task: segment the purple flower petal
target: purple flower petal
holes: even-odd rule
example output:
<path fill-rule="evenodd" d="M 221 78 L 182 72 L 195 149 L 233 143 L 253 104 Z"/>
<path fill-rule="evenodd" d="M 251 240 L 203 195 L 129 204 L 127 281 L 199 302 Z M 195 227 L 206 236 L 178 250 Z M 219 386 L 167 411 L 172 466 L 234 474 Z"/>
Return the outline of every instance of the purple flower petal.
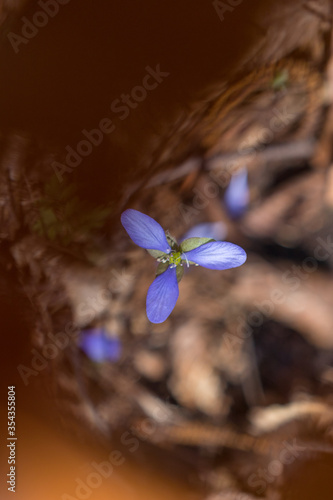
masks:
<path fill-rule="evenodd" d="M 137 245 L 146 249 L 160 250 L 162 252 L 169 253 L 171 249 L 163 229 L 159 223 L 147 215 L 133 209 L 126 209 L 121 216 L 121 222 L 130 237 Z"/>
<path fill-rule="evenodd" d="M 181 239 L 180 242 L 195 237 L 206 238 L 210 238 L 216 240 L 223 240 L 227 233 L 227 229 L 226 225 L 222 222 L 207 222 L 201 223 L 196 225 L 189 229 Z"/>
<path fill-rule="evenodd" d="M 190 251 L 186 252 L 187 259 L 209 269 L 223 270 L 240 266 L 246 261 L 247 256 L 245 251 L 237 245 L 227 242 L 210 242 Z"/>
<path fill-rule="evenodd" d="M 175 306 L 179 295 L 179 291 L 176 272 L 176 268 L 169 267 L 168 269 L 158 276 L 155 279 L 148 289 L 146 304 L 147 318 L 153 323 L 161 323 L 165 321 L 171 313 Z"/>
<path fill-rule="evenodd" d="M 102 362 L 106 360 L 116 361 L 120 358 L 121 352 L 121 344 L 118 338 L 111 338 L 106 334 L 105 330 L 96 328 L 82 331 L 80 335 L 79 346 L 90 359 L 96 362 Z"/>
<path fill-rule="evenodd" d="M 233 217 L 239 217 L 243 215 L 247 208 L 249 203 L 249 191 L 247 173 L 247 168 L 242 168 L 241 170 L 233 175 L 231 179 L 228 187 L 225 192 L 224 197 L 224 201 L 228 210 L 229 214 Z"/>

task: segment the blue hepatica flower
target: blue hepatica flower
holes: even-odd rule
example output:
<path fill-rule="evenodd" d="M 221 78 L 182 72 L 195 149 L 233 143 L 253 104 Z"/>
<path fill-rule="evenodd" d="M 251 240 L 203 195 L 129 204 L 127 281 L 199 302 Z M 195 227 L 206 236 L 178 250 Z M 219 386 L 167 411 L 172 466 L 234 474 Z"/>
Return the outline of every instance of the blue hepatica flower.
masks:
<path fill-rule="evenodd" d="M 227 188 L 224 195 L 224 201 L 229 213 L 231 217 L 236 218 L 240 217 L 246 212 L 249 202 L 250 194 L 249 192 L 247 168 L 243 168 L 233 175 Z"/>
<path fill-rule="evenodd" d="M 148 289 L 146 304 L 147 318 L 153 323 L 161 323 L 165 321 L 175 307 L 179 294 L 178 284 L 184 273 L 184 266 L 198 265 L 215 270 L 223 270 L 241 266 L 246 260 L 247 256 L 245 251 L 240 247 L 232 243 L 218 241 L 208 238 L 193 237 L 185 240 L 179 245 L 174 238 L 164 231 L 160 224 L 150 217 L 134 209 L 128 209 L 121 214 L 121 222 L 131 239 L 139 246 L 146 249 L 159 263 L 155 279 Z"/>
<path fill-rule="evenodd" d="M 110 338 L 105 329 L 99 328 L 90 329 L 84 330 L 80 333 L 79 346 L 90 359 L 95 362 L 112 361 L 117 361 L 121 355 L 121 344 L 118 338 Z"/>

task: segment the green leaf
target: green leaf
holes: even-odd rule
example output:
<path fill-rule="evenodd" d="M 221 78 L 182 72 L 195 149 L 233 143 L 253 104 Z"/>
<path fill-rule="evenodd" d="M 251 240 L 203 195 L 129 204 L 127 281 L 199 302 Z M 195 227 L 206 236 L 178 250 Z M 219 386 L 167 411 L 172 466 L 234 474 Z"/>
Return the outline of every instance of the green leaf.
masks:
<path fill-rule="evenodd" d="M 167 257 L 167 254 L 158 250 L 147 249 L 147 251 L 150 255 L 156 259 L 160 258 Z"/>
<path fill-rule="evenodd" d="M 177 266 L 176 270 L 176 274 L 178 283 L 180 282 L 184 274 L 184 267 L 182 266 Z"/>
<path fill-rule="evenodd" d="M 47 228 L 47 234 L 48 238 L 52 241 L 56 239 L 57 233 L 57 228 L 55 226 L 51 226 Z"/>
<path fill-rule="evenodd" d="M 169 263 L 160 263 L 157 268 L 156 272 L 156 276 L 158 276 L 167 270 L 168 266 L 169 268 Z"/>
<path fill-rule="evenodd" d="M 169 244 L 172 249 L 177 251 L 178 249 L 178 244 L 175 238 L 170 235 L 168 231 L 166 231 L 166 237 Z"/>
<path fill-rule="evenodd" d="M 285 87 L 289 80 L 289 73 L 287 69 L 282 69 L 274 75 L 274 78 L 272 84 L 272 88 L 275 90 L 280 90 Z"/>
<path fill-rule="evenodd" d="M 211 238 L 207 238 L 193 237 L 194 238 L 190 238 L 183 241 L 180 246 L 181 252 L 187 252 L 194 249 L 207 243 L 210 242 L 217 241 Z"/>
<path fill-rule="evenodd" d="M 58 221 L 56 216 L 52 208 L 44 208 L 40 210 L 40 214 L 43 221 L 46 226 L 57 224 Z"/>

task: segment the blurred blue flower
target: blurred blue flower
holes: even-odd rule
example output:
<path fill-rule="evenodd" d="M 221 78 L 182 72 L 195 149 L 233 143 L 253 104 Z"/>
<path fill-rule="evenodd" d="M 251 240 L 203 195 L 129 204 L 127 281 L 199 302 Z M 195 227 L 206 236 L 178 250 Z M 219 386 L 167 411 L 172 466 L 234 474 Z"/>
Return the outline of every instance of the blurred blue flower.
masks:
<path fill-rule="evenodd" d="M 201 223 L 196 225 L 189 229 L 181 239 L 181 241 L 194 237 L 207 238 L 218 240 L 224 240 L 227 234 L 227 229 L 226 225 L 222 222 L 207 222 Z"/>
<path fill-rule="evenodd" d="M 243 168 L 233 175 L 227 188 L 224 195 L 224 201 L 228 211 L 231 217 L 236 218 L 240 217 L 244 214 L 247 209 L 249 202 L 249 197 L 248 174 L 246 168 Z"/>
<path fill-rule="evenodd" d="M 121 344 L 119 338 L 111 338 L 103 328 L 94 328 L 81 331 L 78 345 L 91 360 L 96 362 L 111 361 L 118 361 L 121 355 Z"/>
<path fill-rule="evenodd" d="M 240 266 L 246 261 L 246 253 L 240 246 L 227 242 L 217 242 L 210 238 L 193 237 L 185 240 L 179 245 L 176 240 L 164 231 L 160 224 L 150 217 L 136 210 L 128 209 L 121 214 L 121 221 L 123 226 L 132 240 L 139 246 L 146 249 L 159 263 L 155 279 L 148 289 L 146 304 L 147 318 L 153 323 L 162 323 L 168 318 L 175 306 L 179 295 L 178 284 L 184 273 L 184 265 L 200 265 L 207 268 L 217 270 L 223 270 Z"/>

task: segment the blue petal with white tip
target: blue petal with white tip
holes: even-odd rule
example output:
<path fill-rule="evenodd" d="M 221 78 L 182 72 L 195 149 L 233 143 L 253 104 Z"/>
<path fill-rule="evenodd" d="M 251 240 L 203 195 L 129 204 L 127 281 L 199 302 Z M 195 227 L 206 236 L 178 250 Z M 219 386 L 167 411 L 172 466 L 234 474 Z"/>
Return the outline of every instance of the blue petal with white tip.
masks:
<path fill-rule="evenodd" d="M 171 249 L 162 226 L 152 218 L 145 214 L 133 209 L 126 209 L 121 216 L 121 223 L 134 243 L 145 249 L 158 250 L 165 253 L 169 253 Z"/>
<path fill-rule="evenodd" d="M 185 253 L 188 260 L 206 268 L 218 270 L 224 270 L 237 267 L 241 265 L 246 261 L 247 255 L 243 249 L 237 245 L 227 242 L 209 242 Z"/>
<path fill-rule="evenodd" d="M 167 267 L 169 268 L 158 276 L 155 279 L 150 286 L 147 295 L 146 304 L 147 318 L 153 323 L 161 323 L 165 321 L 171 313 L 175 306 L 179 295 L 179 291 L 176 272 L 176 268 Z"/>

